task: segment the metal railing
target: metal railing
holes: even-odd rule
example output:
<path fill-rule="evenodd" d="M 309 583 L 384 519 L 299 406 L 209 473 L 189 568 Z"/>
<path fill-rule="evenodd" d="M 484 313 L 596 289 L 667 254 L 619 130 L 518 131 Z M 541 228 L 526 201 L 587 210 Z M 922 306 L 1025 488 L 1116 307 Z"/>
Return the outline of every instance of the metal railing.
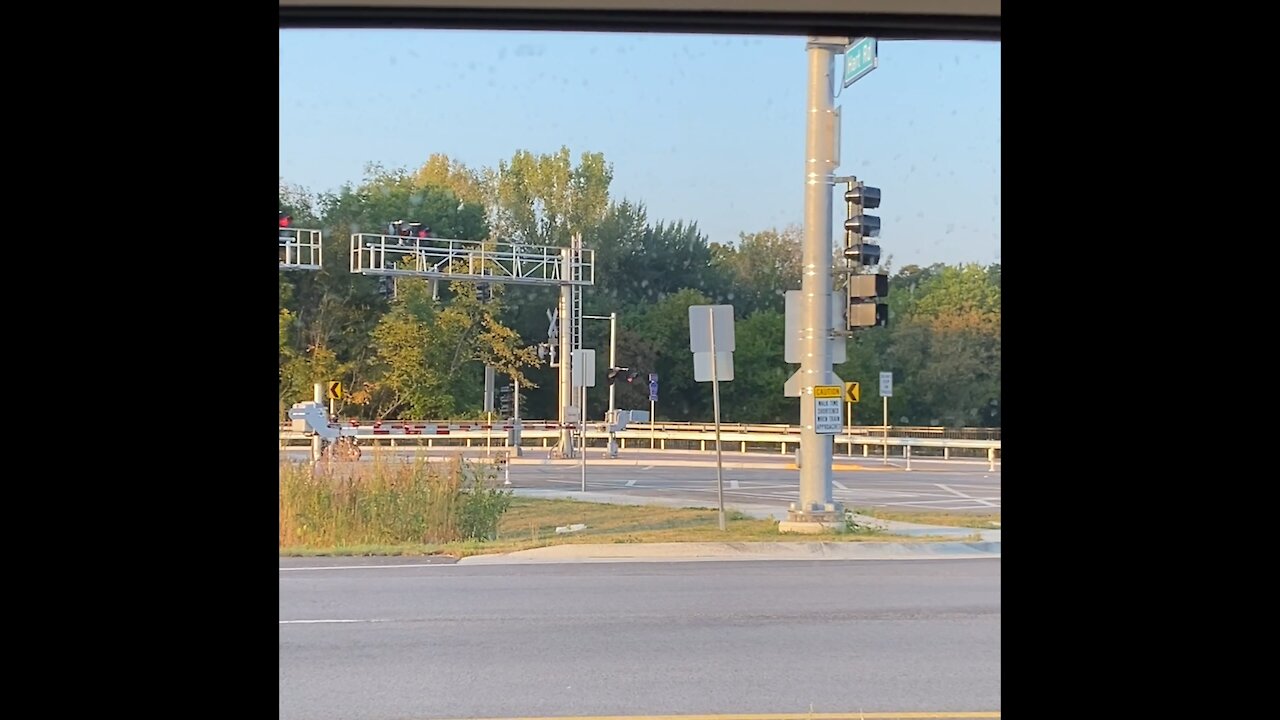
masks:
<path fill-rule="evenodd" d="M 889 438 L 920 438 L 986 440 L 1000 440 L 1001 428 L 962 427 L 956 428 L 936 426 L 905 426 L 891 425 L 886 428 Z M 663 421 L 654 423 L 629 423 L 627 432 L 638 431 L 685 431 L 714 432 L 714 424 L 708 422 Z M 762 433 L 796 435 L 800 433 L 800 426 L 780 424 L 739 423 L 721 422 L 721 432 Z M 861 435 L 883 435 L 886 429 L 880 425 L 853 425 L 844 434 Z M 398 427 L 404 424 L 418 425 L 427 424 L 445 424 L 458 421 L 410 421 L 388 420 L 380 422 L 383 427 Z M 548 424 L 556 421 L 526 419 L 521 421 L 527 425 Z M 289 431 L 289 422 L 283 422 L 280 427 L 282 432 Z M 372 421 L 361 421 L 370 425 Z"/>
<path fill-rule="evenodd" d="M 915 456 L 967 457 L 982 458 L 994 462 L 1001 450 L 1000 439 L 976 439 L 890 435 L 886 439 L 878 426 L 854 426 L 853 431 L 832 436 L 837 452 L 843 447 L 845 456 L 859 454 L 869 458 L 873 448 L 882 453 L 885 446 L 902 449 L 898 454 L 904 457 Z M 653 425 L 631 425 L 616 434 L 621 452 L 629 448 L 640 450 L 685 450 L 714 451 L 715 431 L 686 426 L 682 429 L 659 428 L 663 423 Z M 749 431 L 721 424 L 721 448 L 732 451 L 789 454 L 799 447 L 799 429 L 792 426 L 754 426 Z M 468 431 L 452 431 L 447 435 L 362 439 L 361 445 L 365 447 L 393 449 L 419 447 L 483 447 L 508 448 L 508 433 L 501 431 L 472 430 Z M 521 431 L 521 446 L 550 448 L 559 440 L 559 431 L 542 429 Z M 280 447 L 304 447 L 310 438 L 303 433 L 294 432 L 284 423 L 280 433 Z M 585 434 L 589 445 L 594 441 L 603 447 L 610 436 L 602 424 L 588 423 Z M 532 424 L 544 421 L 526 421 Z"/>

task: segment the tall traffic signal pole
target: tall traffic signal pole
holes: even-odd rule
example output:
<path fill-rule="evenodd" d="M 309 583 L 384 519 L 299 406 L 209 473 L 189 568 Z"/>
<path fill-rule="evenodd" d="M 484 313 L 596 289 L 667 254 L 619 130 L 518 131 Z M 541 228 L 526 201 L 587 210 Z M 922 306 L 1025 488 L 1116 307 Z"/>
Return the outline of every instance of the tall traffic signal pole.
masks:
<path fill-rule="evenodd" d="M 831 436 L 817 433 L 813 386 L 840 384 L 832 370 L 831 334 L 833 175 L 837 164 L 837 115 L 834 106 L 832 71 L 835 54 L 844 50 L 848 38 L 810 38 L 807 46 L 808 62 L 808 112 L 806 126 L 806 153 L 802 263 L 801 364 L 799 377 L 801 414 L 799 486 L 799 503 L 788 513 L 788 522 L 779 530 L 819 530 L 823 525 L 839 523 L 843 511 L 832 501 L 832 474 L 833 441 Z"/>

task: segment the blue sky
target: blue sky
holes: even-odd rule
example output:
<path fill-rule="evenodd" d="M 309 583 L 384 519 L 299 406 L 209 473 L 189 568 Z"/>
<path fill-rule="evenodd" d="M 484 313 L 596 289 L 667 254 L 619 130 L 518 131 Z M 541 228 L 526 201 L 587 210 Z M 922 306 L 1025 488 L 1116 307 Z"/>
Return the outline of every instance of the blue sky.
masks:
<path fill-rule="evenodd" d="M 361 180 L 366 162 L 413 168 L 437 151 L 476 167 L 492 166 L 521 148 L 542 154 L 566 145 L 575 157 L 582 151 L 601 151 L 614 168 L 613 197 L 645 202 L 651 221 L 695 221 L 712 241 L 733 242 L 740 234 L 802 222 L 807 62 L 803 38 L 410 30 L 289 30 L 280 32 L 280 175 L 285 182 L 319 193 Z M 1000 46 L 996 42 L 881 41 L 878 68 L 836 96 L 843 115 L 842 162 L 836 174 L 853 174 L 883 190 L 881 249 L 896 269 L 907 264 L 994 262 L 1000 259 Z M 841 243 L 844 204 L 835 192 L 835 245 Z"/>

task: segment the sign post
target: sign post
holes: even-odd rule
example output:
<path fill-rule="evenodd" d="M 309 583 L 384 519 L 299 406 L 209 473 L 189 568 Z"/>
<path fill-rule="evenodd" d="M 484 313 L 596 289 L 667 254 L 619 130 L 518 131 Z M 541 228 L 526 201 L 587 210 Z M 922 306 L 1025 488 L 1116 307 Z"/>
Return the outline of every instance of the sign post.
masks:
<path fill-rule="evenodd" d="M 312 434 L 311 451 L 312 462 L 317 462 L 322 458 L 323 446 L 324 441 L 322 437 L 319 433 Z M 313 388 L 313 401 L 318 404 L 323 402 L 325 395 L 325 383 L 314 383 Z M 330 387 L 332 390 L 332 383 Z"/>
<path fill-rule="evenodd" d="M 887 428 L 888 424 L 888 398 L 892 397 L 893 391 L 893 372 L 881 372 L 879 375 L 880 394 L 883 401 L 883 464 L 888 465 L 888 459 Z"/>
<path fill-rule="evenodd" d="M 655 408 L 658 397 L 658 373 L 649 373 L 649 399 L 651 407 L 650 412 L 650 422 L 651 450 L 655 449 L 655 431 L 656 417 Z"/>
<path fill-rule="evenodd" d="M 710 381 L 712 385 L 717 463 L 717 492 L 719 504 L 718 520 L 720 530 L 727 530 L 723 497 L 722 451 L 721 445 L 719 383 L 722 379 L 728 381 L 733 379 L 732 354 L 735 348 L 733 309 L 732 305 L 689 306 L 690 332 L 690 348 L 694 356 L 695 381 L 700 382 Z"/>
<path fill-rule="evenodd" d="M 847 421 L 847 435 L 849 436 L 848 451 L 851 458 L 852 456 L 852 442 L 851 442 L 853 427 L 853 404 L 860 402 L 860 384 L 855 381 L 845 383 L 845 399 L 847 406 L 847 412 L 848 416 Z"/>
<path fill-rule="evenodd" d="M 572 386 L 579 388 L 579 447 L 581 454 L 580 464 L 581 470 L 581 491 L 586 493 L 586 387 L 594 387 L 596 383 L 595 349 L 578 349 L 570 352 L 571 371 L 570 376 Z"/>
<path fill-rule="evenodd" d="M 336 420 L 336 401 L 342 399 L 343 395 L 342 385 L 340 381 L 332 381 L 327 384 L 327 397 L 329 401 L 329 412 L 331 421 Z"/>

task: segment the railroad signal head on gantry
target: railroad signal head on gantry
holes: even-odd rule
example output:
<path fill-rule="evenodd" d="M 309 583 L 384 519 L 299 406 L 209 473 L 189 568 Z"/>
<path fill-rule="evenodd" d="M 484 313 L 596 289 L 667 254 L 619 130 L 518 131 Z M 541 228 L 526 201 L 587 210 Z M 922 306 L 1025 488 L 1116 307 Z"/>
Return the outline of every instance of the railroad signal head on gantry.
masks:
<path fill-rule="evenodd" d="M 423 223 L 414 221 L 410 223 L 410 236 L 418 238 L 427 238 L 431 237 L 431 228 Z"/>

